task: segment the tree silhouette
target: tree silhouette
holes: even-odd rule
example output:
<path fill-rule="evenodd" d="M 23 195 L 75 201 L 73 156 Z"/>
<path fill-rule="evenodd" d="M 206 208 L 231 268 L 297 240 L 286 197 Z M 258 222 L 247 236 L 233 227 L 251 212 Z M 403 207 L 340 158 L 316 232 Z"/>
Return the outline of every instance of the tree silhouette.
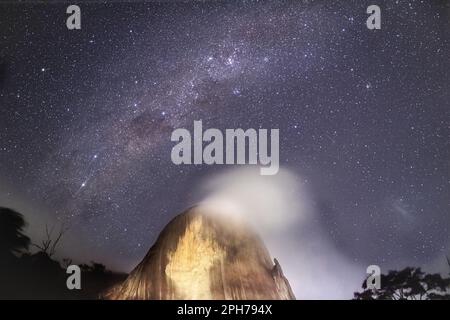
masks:
<path fill-rule="evenodd" d="M 127 275 L 108 270 L 103 264 L 94 262 L 90 265 L 80 265 L 83 273 L 83 283 L 82 290 L 68 290 L 66 285 L 67 275 L 66 270 L 67 266 L 72 264 L 72 259 L 68 258 L 63 260 L 63 265 L 58 261 L 52 258 L 63 235 L 67 229 L 62 226 L 60 230 L 55 230 L 46 226 L 44 239 L 38 244 L 32 244 L 40 250 L 34 253 L 26 251 L 31 243 L 30 239 L 22 233 L 26 224 L 24 218 L 21 214 L 8 208 L 0 207 L 0 300 L 5 299 L 97 299 L 102 297 L 102 292 L 111 287 L 125 280 Z"/>
<path fill-rule="evenodd" d="M 80 265 L 80 267 L 83 271 L 88 272 L 90 272 L 94 274 L 104 274 L 108 272 L 106 268 L 106 266 L 101 263 L 98 263 L 94 261 L 91 261 L 91 265 L 83 264 Z"/>
<path fill-rule="evenodd" d="M 8 208 L 0 207 L 0 256 L 8 256 L 20 253 L 24 250 L 28 249 L 29 243 L 30 245 L 30 240 L 27 236 L 23 234 L 23 230 L 26 225 L 23 215 L 13 210 Z"/>
<path fill-rule="evenodd" d="M 377 290 L 368 288 L 365 280 L 362 286 L 364 292 L 355 292 L 353 297 L 357 300 L 422 300 L 445 299 L 450 299 L 450 278 L 444 278 L 439 274 L 428 274 L 422 271 L 421 268 L 414 268 L 408 267 L 399 271 L 391 271 L 386 275 L 381 275 L 381 288 Z"/>

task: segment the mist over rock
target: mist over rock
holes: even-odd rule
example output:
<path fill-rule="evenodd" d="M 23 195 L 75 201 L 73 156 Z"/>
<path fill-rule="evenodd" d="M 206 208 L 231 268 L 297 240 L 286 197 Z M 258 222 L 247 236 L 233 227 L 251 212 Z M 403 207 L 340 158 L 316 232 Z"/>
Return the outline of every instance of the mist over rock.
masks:
<path fill-rule="evenodd" d="M 123 283 L 114 287 L 105 293 L 104 297 L 108 299 L 265 299 L 295 299 L 288 281 L 284 276 L 280 266 L 276 259 L 272 261 L 268 251 L 259 236 L 240 221 L 229 219 L 222 215 L 209 214 L 204 208 L 196 206 L 179 215 L 169 222 L 144 258 Z"/>

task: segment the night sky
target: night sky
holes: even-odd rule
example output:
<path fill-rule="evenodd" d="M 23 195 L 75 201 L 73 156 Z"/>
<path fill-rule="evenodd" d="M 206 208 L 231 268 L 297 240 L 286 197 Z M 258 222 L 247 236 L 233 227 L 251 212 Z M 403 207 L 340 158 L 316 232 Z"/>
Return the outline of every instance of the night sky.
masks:
<path fill-rule="evenodd" d="M 315 218 L 336 251 L 350 261 L 366 266 L 374 263 L 393 268 L 409 265 L 428 266 L 450 252 L 450 5 L 448 1 L 355 1 L 255 1 L 92 3 L 76 2 L 81 6 L 82 29 L 70 31 L 65 25 L 67 4 L 0 4 L 0 206 L 12 207 L 26 214 L 31 235 L 41 235 L 45 223 L 63 223 L 70 228 L 60 255 L 99 260 L 114 268 L 129 271 L 145 254 L 165 224 L 173 217 L 194 203 L 194 191 L 202 179 L 224 170 L 224 166 L 191 165 L 177 166 L 170 161 L 171 132 L 178 127 L 192 129 L 194 120 L 202 120 L 205 128 L 280 128 L 280 166 L 299 176 L 298 183 L 309 188 L 317 214 Z M 366 7 L 377 3 L 382 9 L 382 30 L 367 30 Z"/>

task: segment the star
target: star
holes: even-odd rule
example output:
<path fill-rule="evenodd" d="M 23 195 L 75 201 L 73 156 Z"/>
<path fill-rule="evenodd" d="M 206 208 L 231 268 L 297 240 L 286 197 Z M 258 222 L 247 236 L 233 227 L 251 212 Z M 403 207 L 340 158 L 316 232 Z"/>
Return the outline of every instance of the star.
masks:
<path fill-rule="evenodd" d="M 446 113 L 449 97 L 446 73 L 450 68 L 448 56 L 448 9 L 443 2 L 411 1 L 412 6 L 387 2 L 382 6 L 383 32 L 375 34 L 366 28 L 366 7 L 356 0 L 341 4 L 316 1 L 263 2 L 239 1 L 223 5 L 214 2 L 158 3 L 139 3 L 124 10 L 113 2 L 103 11 L 100 4 L 90 4 L 88 22 L 78 34 L 67 31 L 58 6 L 45 8 L 45 17 L 31 6 L 2 5 L 0 12 L 2 46 L 0 60 L 0 95 L 2 110 L 0 121 L 0 205 L 18 205 L 36 210 L 23 210 L 33 222 L 46 217 L 73 225 L 60 254 L 83 261 L 96 254 L 108 264 L 128 272 L 130 267 L 126 261 L 140 260 L 168 221 L 200 199 L 195 190 L 218 173 L 237 168 L 230 166 L 176 166 L 171 161 L 171 133 L 178 128 L 189 128 L 194 121 L 202 120 L 206 128 L 229 129 L 280 129 L 280 166 L 298 176 L 294 182 L 308 188 L 309 196 L 304 201 L 314 203 L 309 210 L 318 229 L 294 225 L 288 236 L 299 251 L 303 243 L 311 243 L 313 232 L 332 240 L 333 250 L 326 258 L 319 249 L 309 261 L 296 261 L 297 253 L 277 251 L 287 270 L 299 270 L 297 266 L 317 260 L 318 265 L 304 265 L 311 270 L 320 270 L 320 264 L 357 272 L 375 261 L 386 261 L 382 268 L 399 268 L 409 263 L 426 268 L 450 251 L 448 139 L 450 135 Z M 353 288 L 340 289 L 326 291 L 333 298 L 352 298 Z M 308 298 L 317 288 L 305 288 L 295 282 L 293 287 Z M 342 261 L 359 261 L 350 265 L 337 265 Z M 31 235 L 39 231 L 30 223 Z M 359 275 L 355 281 L 359 289 L 362 280 Z M 346 274 L 346 284 L 355 280 Z"/>

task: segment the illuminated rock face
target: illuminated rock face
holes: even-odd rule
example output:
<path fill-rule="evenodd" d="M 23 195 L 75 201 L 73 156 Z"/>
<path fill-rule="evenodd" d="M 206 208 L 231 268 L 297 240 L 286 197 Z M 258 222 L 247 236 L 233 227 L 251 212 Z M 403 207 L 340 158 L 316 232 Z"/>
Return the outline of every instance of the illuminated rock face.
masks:
<path fill-rule="evenodd" d="M 111 289 L 104 296 L 108 299 L 290 299 L 295 299 L 288 282 L 284 276 L 277 261 L 273 263 L 266 248 L 259 237 L 240 223 L 231 221 L 222 217 L 205 214 L 200 207 L 195 207 L 173 219 L 164 229 L 155 243 L 141 263 L 134 269 L 123 283 Z"/>

